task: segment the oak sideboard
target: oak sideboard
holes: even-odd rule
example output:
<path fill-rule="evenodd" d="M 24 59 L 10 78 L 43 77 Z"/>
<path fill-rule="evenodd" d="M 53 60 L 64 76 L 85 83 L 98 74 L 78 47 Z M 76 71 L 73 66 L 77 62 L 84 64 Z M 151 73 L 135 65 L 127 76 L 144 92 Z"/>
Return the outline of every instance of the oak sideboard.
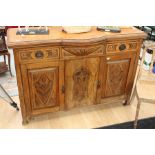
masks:
<path fill-rule="evenodd" d="M 33 117 L 37 115 L 63 110 L 68 110 L 76 107 L 104 103 L 111 103 L 118 100 L 124 104 L 128 104 L 133 84 L 142 42 L 146 35 L 145 33 L 133 27 L 121 28 L 121 33 L 102 32 L 96 30 L 96 27 L 92 27 L 91 31 L 87 33 L 77 34 L 68 34 L 62 31 L 62 27 L 49 27 L 49 35 L 16 35 L 17 29 L 9 29 L 7 35 L 7 43 L 9 48 L 13 48 L 17 80 L 19 93 L 21 112 L 22 112 L 23 124 L 28 122 Z"/>

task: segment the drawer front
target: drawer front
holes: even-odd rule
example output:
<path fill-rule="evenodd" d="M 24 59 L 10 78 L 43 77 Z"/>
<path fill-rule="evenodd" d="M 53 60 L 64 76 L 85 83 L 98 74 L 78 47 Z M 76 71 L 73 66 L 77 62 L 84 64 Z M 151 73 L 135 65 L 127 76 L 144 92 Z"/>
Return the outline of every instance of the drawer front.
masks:
<path fill-rule="evenodd" d="M 20 50 L 20 61 L 23 62 L 31 62 L 38 61 L 42 60 L 59 59 L 60 52 L 60 48 L 58 47 L 53 47 L 49 48 L 45 47 L 47 48 L 36 48 L 26 49 Z"/>
<path fill-rule="evenodd" d="M 101 56 L 104 54 L 105 54 L 105 45 L 95 45 L 93 46 L 85 46 L 75 47 L 77 46 L 72 47 L 68 46 L 62 47 L 62 58 L 64 58 L 64 59 L 77 57 L 90 56 L 92 55 Z"/>
<path fill-rule="evenodd" d="M 106 48 L 106 52 L 110 53 L 115 52 L 119 52 L 132 51 L 136 51 L 138 48 L 138 42 L 133 40 L 134 41 L 120 41 L 116 42 L 118 41 L 114 42 L 110 42 L 108 43 Z"/>

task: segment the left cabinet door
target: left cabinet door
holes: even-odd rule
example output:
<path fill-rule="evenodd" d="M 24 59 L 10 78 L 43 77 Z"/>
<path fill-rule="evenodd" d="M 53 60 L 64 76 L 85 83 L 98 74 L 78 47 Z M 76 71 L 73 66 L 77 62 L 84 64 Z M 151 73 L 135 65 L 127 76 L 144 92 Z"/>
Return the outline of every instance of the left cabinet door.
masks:
<path fill-rule="evenodd" d="M 23 77 L 25 74 L 25 81 L 23 81 L 24 86 L 26 90 L 27 94 L 27 98 L 29 96 L 29 109 L 31 112 L 32 117 L 34 115 L 42 114 L 44 113 L 57 111 L 63 108 L 63 94 L 60 87 L 64 86 L 63 85 L 63 69 L 61 69 L 61 64 L 52 62 L 53 63 L 43 64 L 28 64 L 24 66 L 23 67 L 22 71 Z M 61 80 L 60 78 L 61 76 Z"/>

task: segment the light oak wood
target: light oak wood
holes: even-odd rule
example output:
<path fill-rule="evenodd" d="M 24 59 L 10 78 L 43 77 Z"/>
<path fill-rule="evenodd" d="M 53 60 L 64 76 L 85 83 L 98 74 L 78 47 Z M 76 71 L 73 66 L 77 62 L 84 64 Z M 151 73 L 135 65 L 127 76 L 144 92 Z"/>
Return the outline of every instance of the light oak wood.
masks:
<path fill-rule="evenodd" d="M 98 78 L 99 68 L 100 59 L 98 58 L 88 58 L 86 59 L 85 59 L 65 61 L 65 100 L 66 108 L 69 109 L 77 106 L 90 105 L 94 104 L 96 101 L 96 95 Z"/>
<path fill-rule="evenodd" d="M 67 111 L 60 111 L 47 114 L 36 117 L 32 119 L 30 123 L 23 126 L 22 124 L 22 120 L 21 111 L 18 112 L 7 103 L 1 99 L 0 100 L 0 128 L 7 129 L 37 129 L 35 128 L 42 129 L 51 129 L 49 128 L 58 129 L 84 129 L 95 128 L 114 124 L 121 123 L 134 120 L 136 110 L 137 100 L 138 99 L 134 98 L 132 104 L 123 107 L 121 102 L 112 101 L 114 102 L 110 104 L 101 104 L 84 107 L 75 108 Z M 141 106 L 140 114 L 139 115 L 139 119 L 151 117 L 155 117 L 155 104 L 147 104 L 143 103 Z M 13 100 L 17 102 L 18 105 L 20 105 L 19 98 L 18 96 L 14 97 L 13 96 Z"/>
<path fill-rule="evenodd" d="M 16 33 L 17 29 L 9 29 L 7 32 L 8 36 L 7 34 L 8 39 L 7 40 L 8 46 L 14 48 L 14 47 L 18 48 L 19 47 L 29 46 L 33 47 L 32 46 L 36 47 L 36 45 L 42 45 L 46 46 L 49 44 L 72 44 L 77 43 L 86 44 L 90 45 L 91 40 L 93 43 L 98 42 L 108 39 L 109 40 L 117 39 L 122 39 L 122 37 L 130 39 L 137 38 L 135 39 L 145 38 L 146 36 L 146 34 L 139 30 L 133 27 L 129 28 L 123 28 L 121 29 L 121 33 L 115 33 L 105 32 L 101 32 L 96 30 L 96 27 L 93 27 L 91 31 L 89 33 L 77 34 L 71 34 L 63 33 L 62 31 L 62 27 L 49 27 L 49 35 L 32 35 L 30 36 L 26 35 L 20 36 L 22 35 L 16 35 Z"/>
<path fill-rule="evenodd" d="M 116 101 L 122 99 L 122 102 L 128 103 L 133 84 L 138 61 L 138 58 L 142 41 L 146 37 L 145 33 L 133 28 L 122 29 L 121 33 L 114 33 L 97 31 L 95 26 L 89 33 L 77 34 L 69 34 L 62 32 L 62 27 L 49 27 L 50 35 L 28 35 L 30 36 L 22 35 L 16 35 L 16 29 L 10 29 L 8 33 L 8 46 L 14 49 L 16 65 L 20 102 L 22 110 L 23 122 L 24 123 L 28 122 L 32 117 L 37 115 L 60 110 L 70 109 L 78 106 L 89 105 L 105 102 L 109 96 L 111 101 L 112 99 Z"/>

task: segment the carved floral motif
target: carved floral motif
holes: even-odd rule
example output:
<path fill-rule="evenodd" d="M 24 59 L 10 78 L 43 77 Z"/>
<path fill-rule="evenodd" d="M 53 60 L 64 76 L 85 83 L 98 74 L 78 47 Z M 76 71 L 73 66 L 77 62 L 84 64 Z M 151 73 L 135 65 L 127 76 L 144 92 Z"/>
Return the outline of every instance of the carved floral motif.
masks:
<path fill-rule="evenodd" d="M 90 72 L 87 68 L 81 67 L 81 68 L 75 71 L 73 75 L 74 84 L 73 87 L 73 100 L 81 101 L 83 99 L 87 97 L 88 97 L 88 86 L 91 73 Z"/>

